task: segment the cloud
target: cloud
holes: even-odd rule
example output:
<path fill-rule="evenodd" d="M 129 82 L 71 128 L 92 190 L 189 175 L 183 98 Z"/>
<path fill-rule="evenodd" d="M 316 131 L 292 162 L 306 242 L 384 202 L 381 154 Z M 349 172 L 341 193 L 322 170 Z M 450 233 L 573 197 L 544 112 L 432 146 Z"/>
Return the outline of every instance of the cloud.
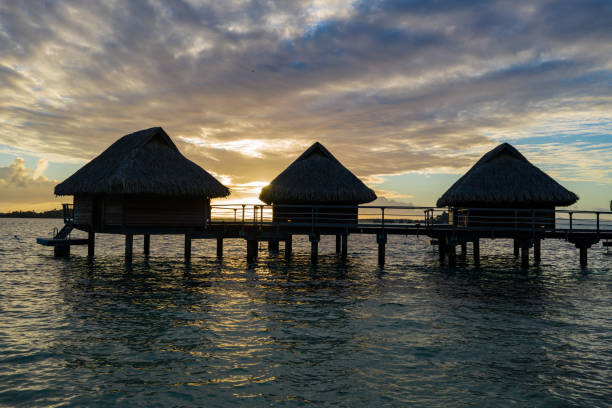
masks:
<path fill-rule="evenodd" d="M 42 174 L 47 165 L 47 161 L 43 159 L 39 160 L 37 168 L 33 170 L 27 168 L 24 159 L 17 157 L 10 165 L 3 167 L 0 166 L 0 211 L 7 211 L 22 208 L 24 204 L 30 209 L 46 209 L 57 207 L 63 200 L 52 197 L 53 189 L 57 182 L 46 178 Z"/>
<path fill-rule="evenodd" d="M 83 2 L 68 0 L 41 4 L 10 2 L 0 5 L 0 143 L 33 155 L 68 161 L 90 160 L 121 135 L 140 129 L 162 124 L 187 156 L 213 173 L 227 175 L 237 185 L 272 179 L 312 142 L 321 141 L 349 168 L 366 180 L 382 180 L 384 176 L 409 172 L 462 172 L 497 142 L 511 140 L 534 152 L 552 143 L 556 157 L 537 156 L 560 177 L 573 177 L 573 167 L 564 165 L 582 149 L 575 140 L 561 142 L 559 136 L 587 124 L 599 127 L 599 135 L 612 133 L 612 8 L 608 1 L 543 0 L 524 4 L 504 1 L 432 2 L 388 0 L 359 1 L 245 2 L 128 0 L 120 2 Z M 580 167 L 580 179 L 600 180 L 607 171 L 600 164 L 612 160 L 610 150 L 600 150 L 600 162 L 584 161 Z M 537 128 L 540 147 L 524 140 Z"/>

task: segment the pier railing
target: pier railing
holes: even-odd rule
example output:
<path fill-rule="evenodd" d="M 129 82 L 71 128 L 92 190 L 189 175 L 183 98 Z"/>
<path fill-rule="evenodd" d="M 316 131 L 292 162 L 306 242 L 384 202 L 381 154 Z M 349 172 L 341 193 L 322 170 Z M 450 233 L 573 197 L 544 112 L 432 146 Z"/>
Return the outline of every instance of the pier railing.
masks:
<path fill-rule="evenodd" d="M 375 206 L 325 205 L 284 205 L 240 204 L 211 205 L 211 223 L 227 223 L 255 225 L 281 225 L 304 226 L 340 226 L 347 225 L 367 227 L 385 226 L 390 227 L 422 226 L 447 223 L 446 209 L 440 209 L 429 207 L 403 206 Z"/>
<path fill-rule="evenodd" d="M 559 209 L 555 210 L 549 209 L 530 209 L 522 208 L 512 209 L 490 208 L 462 208 L 454 210 L 453 219 L 453 224 L 460 228 L 495 230 L 540 231 L 594 232 L 612 232 L 612 211 L 592 211 Z"/>
<path fill-rule="evenodd" d="M 258 226 L 333 227 L 352 227 L 389 229 L 398 228 L 425 228 L 448 227 L 476 230 L 532 231 L 607 232 L 612 231 L 612 212 L 608 211 L 556 210 L 519 208 L 515 209 L 485 208 L 454 208 L 449 215 L 448 208 L 410 206 L 334 205 L 281 205 L 247 204 L 217 204 L 211 206 L 210 223 L 237 224 Z"/>

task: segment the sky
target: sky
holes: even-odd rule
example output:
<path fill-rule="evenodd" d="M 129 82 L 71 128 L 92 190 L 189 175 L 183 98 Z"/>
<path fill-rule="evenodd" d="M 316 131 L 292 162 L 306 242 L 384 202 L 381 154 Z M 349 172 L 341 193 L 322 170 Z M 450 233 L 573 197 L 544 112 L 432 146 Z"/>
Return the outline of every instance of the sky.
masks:
<path fill-rule="evenodd" d="M 316 140 L 324 144 L 340 161 L 377 192 L 380 203 L 401 203 L 429 206 L 483 154 L 503 141 L 515 145 L 528 159 L 582 198 L 574 207 L 584 209 L 608 209 L 612 194 L 612 0 L 546 1 L 371 0 L 245 1 L 155 0 L 53 1 L 0 1 L 0 211 L 55 208 L 69 199 L 53 196 L 53 187 L 126 133 L 161 125 L 184 154 L 232 189 L 231 202 L 256 202 L 259 191 Z"/>

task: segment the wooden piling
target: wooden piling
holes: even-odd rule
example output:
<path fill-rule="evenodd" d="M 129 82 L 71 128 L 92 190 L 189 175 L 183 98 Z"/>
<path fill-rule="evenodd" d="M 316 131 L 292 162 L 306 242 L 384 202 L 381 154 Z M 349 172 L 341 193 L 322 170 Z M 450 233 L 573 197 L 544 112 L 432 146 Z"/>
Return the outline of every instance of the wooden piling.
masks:
<path fill-rule="evenodd" d="M 288 235 L 286 239 L 285 240 L 285 254 L 284 252 L 285 258 L 286 260 L 290 260 L 290 259 L 292 255 L 292 235 Z"/>
<path fill-rule="evenodd" d="M 379 233 L 377 234 L 378 254 L 378 265 L 382 267 L 385 263 L 385 252 L 386 248 L 385 248 L 387 241 L 387 235 L 384 233 Z"/>
<path fill-rule="evenodd" d="M 447 246 L 448 256 L 448 263 L 450 267 L 455 267 L 456 265 L 456 245 L 451 243 L 451 244 Z"/>
<path fill-rule="evenodd" d="M 143 252 L 145 256 L 149 256 L 150 252 L 150 234 L 144 234 L 143 241 Z"/>
<path fill-rule="evenodd" d="M 192 242 L 191 236 L 189 234 L 185 234 L 184 254 L 185 261 L 189 262 L 191 258 Z"/>
<path fill-rule="evenodd" d="M 438 244 L 438 248 L 439 260 L 440 264 L 443 264 L 445 260 L 447 250 L 446 239 L 445 237 L 440 237 L 439 240 Z"/>
<path fill-rule="evenodd" d="M 268 250 L 270 254 L 275 254 L 279 252 L 279 241 L 277 240 L 268 240 Z"/>
<path fill-rule="evenodd" d="M 65 257 L 69 257 L 70 255 L 70 246 L 68 245 L 57 245 L 55 246 L 54 247 L 54 257 L 58 258 Z"/>
<path fill-rule="evenodd" d="M 341 251 L 342 242 L 342 238 L 340 234 L 336 234 L 336 240 L 335 251 L 336 255 L 340 255 Z"/>
<path fill-rule="evenodd" d="M 318 244 L 320 239 L 320 235 L 315 233 L 311 233 L 310 235 L 309 233 L 309 240 L 311 244 L 311 263 L 315 265 L 318 261 Z"/>
<path fill-rule="evenodd" d="M 580 245 L 582 246 L 579 246 L 580 262 L 581 269 L 582 268 L 586 268 L 588 263 L 587 258 L 587 251 L 588 247 L 584 245 Z"/>
<path fill-rule="evenodd" d="M 221 259 L 223 256 L 223 238 L 218 236 L 217 241 L 216 254 L 217 258 Z"/>
<path fill-rule="evenodd" d="M 536 238 L 534 242 L 534 263 L 539 264 L 541 261 L 541 239 L 537 238 Z"/>
<path fill-rule="evenodd" d="M 473 256 L 474 264 L 477 266 L 481 265 L 480 264 L 480 245 L 478 237 L 473 240 Z"/>
<path fill-rule="evenodd" d="M 247 239 L 247 262 L 254 262 L 258 256 L 258 241 L 255 239 Z"/>
<path fill-rule="evenodd" d="M 132 263 L 133 255 L 133 235 L 131 234 L 126 234 L 125 237 L 125 262 L 126 264 L 130 264 Z"/>
<path fill-rule="evenodd" d="M 520 249 L 519 240 L 516 238 L 515 237 L 513 241 L 514 245 L 514 254 L 515 258 L 518 258 L 519 256 L 519 247 Z"/>
<path fill-rule="evenodd" d="M 342 238 L 341 253 L 341 258 L 342 260 L 346 260 L 347 259 L 348 251 L 348 234 L 342 234 Z"/>
<path fill-rule="evenodd" d="M 467 257 L 467 243 L 466 241 L 462 241 L 460 244 L 461 251 L 460 252 L 460 256 L 463 260 L 464 259 Z"/>
<path fill-rule="evenodd" d="M 88 258 L 91 259 L 94 257 L 95 251 L 95 232 L 91 228 L 88 232 Z"/>
<path fill-rule="evenodd" d="M 521 268 L 525 269 L 529 268 L 529 244 L 528 240 L 522 240 L 520 245 L 521 251 Z"/>

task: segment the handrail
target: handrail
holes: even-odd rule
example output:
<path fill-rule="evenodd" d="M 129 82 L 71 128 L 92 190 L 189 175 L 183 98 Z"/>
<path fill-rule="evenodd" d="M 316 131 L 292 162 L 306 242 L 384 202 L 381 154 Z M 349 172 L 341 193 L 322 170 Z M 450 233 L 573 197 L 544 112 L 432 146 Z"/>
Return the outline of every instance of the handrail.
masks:
<path fill-rule="evenodd" d="M 257 226 L 272 225 L 280 226 L 287 225 L 309 227 L 313 230 L 319 227 L 330 226 L 349 226 L 380 227 L 382 232 L 387 228 L 396 228 L 404 226 L 415 226 L 429 228 L 436 226 L 446 226 L 456 228 L 467 228 L 477 230 L 513 230 L 518 232 L 530 231 L 534 233 L 538 231 L 612 231 L 612 211 L 595 211 L 564 209 L 512 208 L 483 208 L 479 207 L 459 208 L 452 208 L 452 218 L 448 220 L 449 214 L 447 208 L 416 206 L 397 206 L 309 204 L 215 204 L 211 205 L 211 222 L 244 224 Z M 240 218 L 237 211 L 242 209 Z M 348 208 L 352 211 L 342 211 Z"/>

